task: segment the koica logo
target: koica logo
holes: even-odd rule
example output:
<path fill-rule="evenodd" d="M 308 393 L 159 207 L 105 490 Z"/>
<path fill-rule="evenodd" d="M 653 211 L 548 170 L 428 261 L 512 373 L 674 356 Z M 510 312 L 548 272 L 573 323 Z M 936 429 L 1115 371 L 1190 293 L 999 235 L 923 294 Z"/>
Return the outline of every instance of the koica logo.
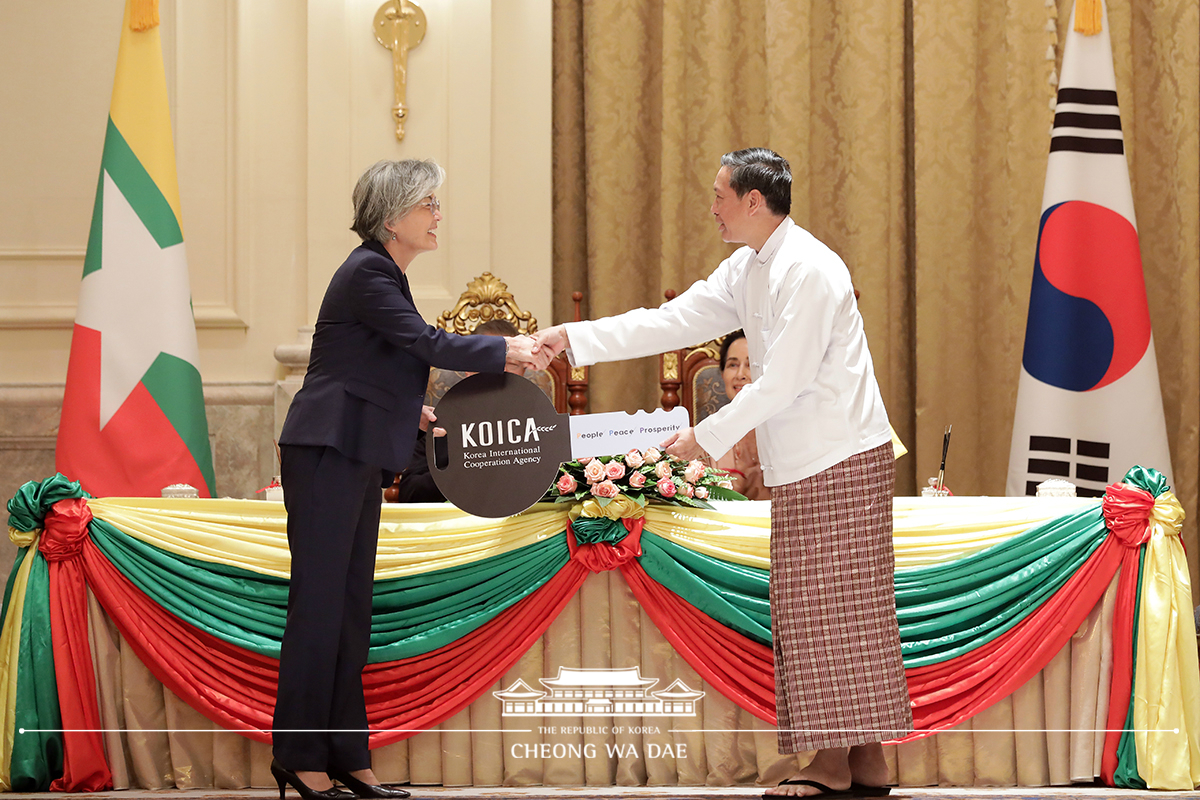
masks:
<path fill-rule="evenodd" d="M 556 678 L 539 679 L 545 690 L 533 688 L 519 679 L 506 689 L 492 694 L 503 702 L 502 716 L 535 716 L 542 717 L 565 716 L 696 716 L 695 703 L 706 694 L 692 689 L 678 679 L 663 690 L 651 691 L 659 679 L 642 677 L 639 667 L 604 669 L 579 669 L 560 667 Z"/>
<path fill-rule="evenodd" d="M 511 374 L 480 374 L 465 378 L 447 391 L 436 407 L 436 426 L 448 431 L 444 442 L 447 460 L 439 467 L 436 456 L 442 446 L 427 447 L 430 470 L 441 493 L 458 508 L 476 516 L 494 518 L 510 516 L 524 511 L 540 499 L 556 479 L 561 463 L 572 458 L 568 427 L 546 395 L 532 382 Z"/>
<path fill-rule="evenodd" d="M 461 424 L 461 438 L 464 448 L 480 448 L 498 445 L 540 442 L 540 433 L 553 431 L 558 425 L 538 426 L 531 416 L 523 421 L 519 419 L 498 420 L 494 423 L 490 420 Z"/>

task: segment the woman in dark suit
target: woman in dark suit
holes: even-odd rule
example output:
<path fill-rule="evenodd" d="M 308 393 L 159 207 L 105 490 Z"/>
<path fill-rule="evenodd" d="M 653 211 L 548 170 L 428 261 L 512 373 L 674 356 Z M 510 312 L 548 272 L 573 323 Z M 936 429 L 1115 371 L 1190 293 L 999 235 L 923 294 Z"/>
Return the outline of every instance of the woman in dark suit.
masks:
<path fill-rule="evenodd" d="M 416 310 L 405 272 L 418 254 L 436 249 L 440 207 L 435 192 L 445 178 L 443 169 L 431 161 L 380 161 L 362 174 L 353 192 L 354 230 L 363 240 L 333 275 L 319 311 L 307 375 L 290 408 L 279 440 L 291 559 L 291 578 L 274 719 L 272 772 L 282 795 L 288 783 L 305 798 L 343 800 L 352 796 L 332 787 L 334 777 L 360 797 L 407 798 L 405 790 L 380 786 L 371 769 L 361 673 L 368 659 L 373 575 L 380 515 L 381 488 L 409 463 L 417 431 L 432 419 L 432 412 L 422 406 L 430 366 L 459 371 L 502 372 L 507 364 L 544 368 L 548 355 L 533 356 L 529 337 L 462 337 L 427 325 Z"/>

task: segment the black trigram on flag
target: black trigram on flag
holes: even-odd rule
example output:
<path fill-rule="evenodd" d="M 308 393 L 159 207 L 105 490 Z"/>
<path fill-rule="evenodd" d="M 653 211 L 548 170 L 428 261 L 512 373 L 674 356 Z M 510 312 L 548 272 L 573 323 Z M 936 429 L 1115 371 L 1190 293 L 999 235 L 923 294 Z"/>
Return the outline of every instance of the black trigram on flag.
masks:
<path fill-rule="evenodd" d="M 1070 151 L 1089 153 L 1123 155 L 1124 151 L 1117 93 L 1113 91 L 1063 87 L 1058 92 L 1050 149 L 1051 152 Z"/>
<path fill-rule="evenodd" d="M 1030 477 L 1043 476 L 1035 480 L 1027 480 L 1025 495 L 1035 496 L 1038 483 L 1048 478 L 1061 478 L 1077 483 L 1076 494 L 1081 497 L 1102 497 L 1109 482 L 1109 468 L 1107 464 L 1110 454 L 1110 443 L 1050 436 L 1031 436 L 1029 442 L 1030 455 L 1027 468 Z M 1079 485 L 1080 481 L 1098 484 L 1100 488 Z"/>

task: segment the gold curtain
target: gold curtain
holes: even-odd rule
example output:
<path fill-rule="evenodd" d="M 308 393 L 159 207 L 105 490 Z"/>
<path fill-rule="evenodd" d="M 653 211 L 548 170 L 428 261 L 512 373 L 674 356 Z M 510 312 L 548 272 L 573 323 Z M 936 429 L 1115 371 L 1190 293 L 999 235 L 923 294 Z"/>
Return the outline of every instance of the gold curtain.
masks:
<path fill-rule="evenodd" d="M 1003 494 L 1045 173 L 1054 86 L 1072 0 L 904 0 L 554 0 L 555 317 L 571 319 L 570 291 L 586 286 L 586 315 L 594 318 L 661 302 L 664 289 L 680 290 L 708 274 L 732 249 L 720 241 L 707 210 L 721 153 L 759 144 L 779 151 L 793 164 L 793 218 L 843 256 L 854 278 L 879 381 L 894 426 L 913 454 L 898 461 L 897 493 L 908 494 L 937 470 L 945 424 L 956 426 L 947 482 L 960 494 Z M 1176 493 L 1191 515 L 1184 529 L 1194 587 L 1200 587 L 1197 570 L 1197 476 L 1200 471 L 1200 14 L 1194 0 L 1113 1 L 1107 10 L 1172 456 Z M 657 361 L 598 365 L 591 373 L 591 411 L 656 407 Z"/>

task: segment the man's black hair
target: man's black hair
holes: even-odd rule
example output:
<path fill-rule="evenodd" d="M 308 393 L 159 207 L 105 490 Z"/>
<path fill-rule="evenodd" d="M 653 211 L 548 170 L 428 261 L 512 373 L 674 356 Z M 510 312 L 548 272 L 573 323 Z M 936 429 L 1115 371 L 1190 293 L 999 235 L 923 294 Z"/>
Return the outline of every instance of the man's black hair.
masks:
<path fill-rule="evenodd" d="M 777 215 L 789 215 L 791 202 L 791 174 L 788 162 L 772 150 L 764 148 L 748 148 L 727 153 L 721 157 L 721 164 L 730 168 L 730 186 L 740 198 L 752 190 L 758 190 L 765 200 L 768 208 Z"/>

